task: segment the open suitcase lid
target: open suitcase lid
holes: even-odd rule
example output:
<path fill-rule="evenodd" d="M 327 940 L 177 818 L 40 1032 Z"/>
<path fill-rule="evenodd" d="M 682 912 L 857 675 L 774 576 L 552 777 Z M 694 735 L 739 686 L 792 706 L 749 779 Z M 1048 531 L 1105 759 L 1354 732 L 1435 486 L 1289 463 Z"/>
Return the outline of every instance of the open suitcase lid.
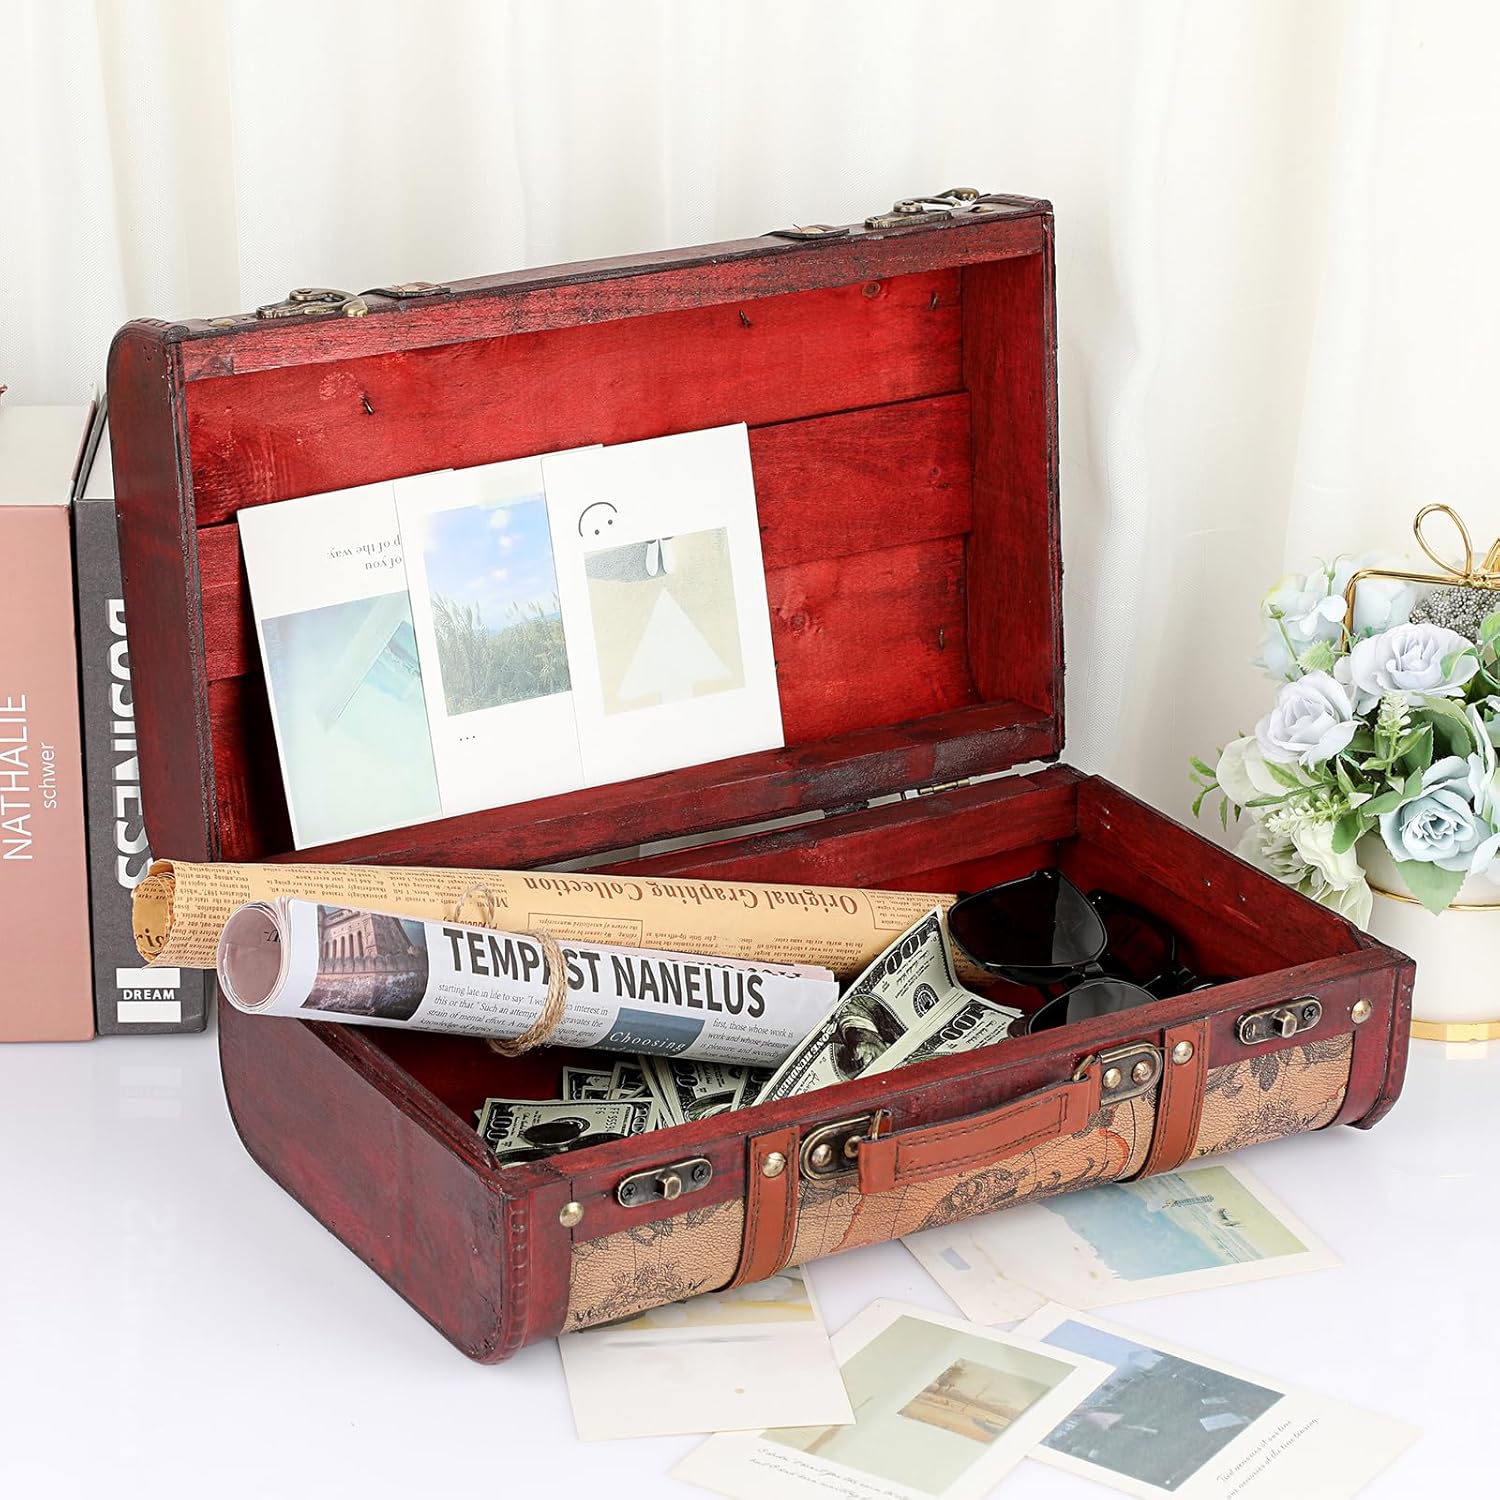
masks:
<path fill-rule="evenodd" d="M 303 851 L 299 858 L 414 863 L 532 866 L 659 838 L 848 804 L 1057 756 L 1064 740 L 1052 216 L 1043 200 L 954 194 L 846 227 L 813 226 L 730 243 L 433 286 L 421 282 L 362 293 L 302 292 L 253 314 L 173 324 L 144 319 L 122 328 L 110 352 L 109 395 L 144 802 L 152 848 L 173 858 L 259 859 L 287 855 L 292 845 L 234 517 L 244 507 L 437 469 L 464 467 L 590 443 L 617 443 L 742 421 L 748 423 L 786 745 L 781 748 Z"/>

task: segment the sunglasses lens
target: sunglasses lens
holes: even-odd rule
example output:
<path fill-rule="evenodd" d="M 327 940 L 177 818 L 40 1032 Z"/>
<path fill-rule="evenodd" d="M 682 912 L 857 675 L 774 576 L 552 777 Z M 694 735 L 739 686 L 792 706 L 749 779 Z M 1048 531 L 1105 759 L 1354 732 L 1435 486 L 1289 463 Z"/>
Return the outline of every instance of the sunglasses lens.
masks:
<path fill-rule="evenodd" d="M 977 963 L 1023 973 L 1068 969 L 1094 961 L 1103 949 L 1105 934 L 1101 917 L 1074 884 L 1056 870 L 1042 870 L 1024 878 L 967 897 L 955 904 L 949 912 L 949 929 L 956 942 Z"/>
<path fill-rule="evenodd" d="M 1172 933 L 1144 911 L 1105 893 L 1095 893 L 1090 899 L 1103 920 L 1107 935 L 1108 952 L 1119 972 L 1143 984 L 1150 983 L 1175 968 L 1176 942 Z"/>
<path fill-rule="evenodd" d="M 1031 1017 L 1026 1029 L 1031 1033 L 1093 1019 L 1150 1003 L 1156 998 L 1138 985 L 1115 979 L 1104 978 L 1089 980 L 1050 1001 Z"/>

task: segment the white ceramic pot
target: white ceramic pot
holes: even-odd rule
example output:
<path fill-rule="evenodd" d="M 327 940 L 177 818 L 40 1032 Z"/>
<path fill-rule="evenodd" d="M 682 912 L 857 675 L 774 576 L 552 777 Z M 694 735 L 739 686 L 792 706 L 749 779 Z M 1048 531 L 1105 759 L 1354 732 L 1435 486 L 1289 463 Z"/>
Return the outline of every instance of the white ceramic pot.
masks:
<path fill-rule="evenodd" d="M 1486 876 L 1467 879 L 1450 907 L 1436 916 L 1410 896 L 1395 864 L 1379 839 L 1365 838 L 1358 851 L 1374 894 L 1369 928 L 1372 935 L 1411 956 L 1418 963 L 1413 1005 L 1413 1036 L 1446 1041 L 1500 1041 L 1500 886 Z"/>

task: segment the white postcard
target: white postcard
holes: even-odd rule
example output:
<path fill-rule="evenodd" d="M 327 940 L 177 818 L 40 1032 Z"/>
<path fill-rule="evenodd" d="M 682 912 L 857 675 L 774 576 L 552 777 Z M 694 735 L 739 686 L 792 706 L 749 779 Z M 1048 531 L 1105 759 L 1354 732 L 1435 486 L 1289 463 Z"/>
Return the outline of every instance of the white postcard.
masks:
<path fill-rule="evenodd" d="M 1214 1360 L 1051 1303 L 1016 1330 L 1048 1348 L 1106 1362 L 1114 1372 L 1048 1435 L 1033 1457 L 1146 1500 L 1169 1493 L 1193 1500 L 1278 1500 L 1346 1500 L 1389 1465 L 1418 1437 L 1417 1430 L 1392 1418 Z"/>
<path fill-rule="evenodd" d="M 857 1495 L 863 1500 L 971 1500 L 985 1495 L 1109 1374 L 1109 1366 L 1093 1359 L 893 1302 L 876 1301 L 832 1339 L 855 1415 L 852 1425 L 815 1424 L 713 1436 L 678 1464 L 671 1474 L 737 1500 L 816 1500 Z"/>
<path fill-rule="evenodd" d="M 747 431 L 743 424 L 548 456 L 543 463 L 584 776 L 592 786 L 783 745 L 782 726 Z"/>
<path fill-rule="evenodd" d="M 1047 1301 L 1091 1308 L 1337 1266 L 1340 1259 L 1244 1168 L 1211 1164 L 1064 1195 L 906 1237 L 907 1247 L 969 1319 L 984 1323 L 1011 1322 L 1030 1315 Z"/>
<path fill-rule="evenodd" d="M 559 1344 L 578 1434 L 584 1440 L 730 1431 L 796 1421 L 844 1425 L 854 1420 L 849 1400 L 812 1288 L 801 1269 L 790 1268 L 766 1280 L 664 1306 L 619 1323 L 562 1337 Z"/>
<path fill-rule="evenodd" d="M 451 816 L 572 790 L 584 784 L 559 583 L 540 458 L 418 475 L 395 481 L 396 502 L 442 813 Z"/>
<path fill-rule="evenodd" d="M 249 508 L 238 513 L 238 524 L 295 846 L 304 848 L 434 819 L 442 813 L 430 745 L 422 682 L 391 484 L 382 483 Z"/>

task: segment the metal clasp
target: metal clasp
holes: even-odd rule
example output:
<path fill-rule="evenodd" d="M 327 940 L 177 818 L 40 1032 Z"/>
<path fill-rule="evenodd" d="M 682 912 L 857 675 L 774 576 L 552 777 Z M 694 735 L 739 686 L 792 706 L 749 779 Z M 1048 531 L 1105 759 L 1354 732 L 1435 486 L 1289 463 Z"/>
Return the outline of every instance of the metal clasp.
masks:
<path fill-rule="evenodd" d="M 446 293 L 451 289 L 445 284 L 439 284 L 423 281 L 413 281 L 403 283 L 391 284 L 368 289 L 361 296 L 377 295 L 395 300 L 410 300 Z"/>
<path fill-rule="evenodd" d="M 891 1120 L 890 1110 L 878 1109 L 871 1113 L 821 1126 L 809 1132 L 803 1141 L 800 1153 L 800 1168 L 803 1177 L 808 1180 L 821 1181 L 857 1171 L 859 1147 L 865 1140 L 874 1141 L 889 1127 Z"/>
<path fill-rule="evenodd" d="M 802 241 L 845 237 L 850 233 L 848 225 L 836 225 L 820 223 L 801 225 L 795 225 L 767 232 L 767 236 Z"/>
<path fill-rule="evenodd" d="M 1073 1082 L 1081 1082 L 1095 1066 L 1100 1070 L 1100 1098 L 1102 1103 L 1115 1104 L 1145 1093 L 1159 1080 L 1162 1069 L 1161 1050 L 1147 1042 L 1129 1044 L 1085 1057 L 1073 1075 Z"/>
<path fill-rule="evenodd" d="M 670 1201 L 700 1190 L 712 1180 L 713 1170 L 708 1158 L 698 1157 L 664 1167 L 636 1173 L 623 1180 L 616 1189 L 616 1200 L 626 1208 L 640 1207 L 653 1202 Z"/>
<path fill-rule="evenodd" d="M 256 319 L 267 320 L 298 316 L 312 316 L 339 315 L 347 317 L 365 316 L 369 311 L 368 305 L 360 296 L 336 289 L 307 287 L 293 289 L 283 301 L 263 305 L 257 308 Z"/>
<path fill-rule="evenodd" d="M 1322 1003 L 1314 996 L 1306 995 L 1290 1002 L 1244 1015 L 1238 1020 L 1237 1033 L 1240 1043 L 1250 1046 L 1278 1038 L 1289 1038 L 1314 1028 L 1322 1018 Z"/>

